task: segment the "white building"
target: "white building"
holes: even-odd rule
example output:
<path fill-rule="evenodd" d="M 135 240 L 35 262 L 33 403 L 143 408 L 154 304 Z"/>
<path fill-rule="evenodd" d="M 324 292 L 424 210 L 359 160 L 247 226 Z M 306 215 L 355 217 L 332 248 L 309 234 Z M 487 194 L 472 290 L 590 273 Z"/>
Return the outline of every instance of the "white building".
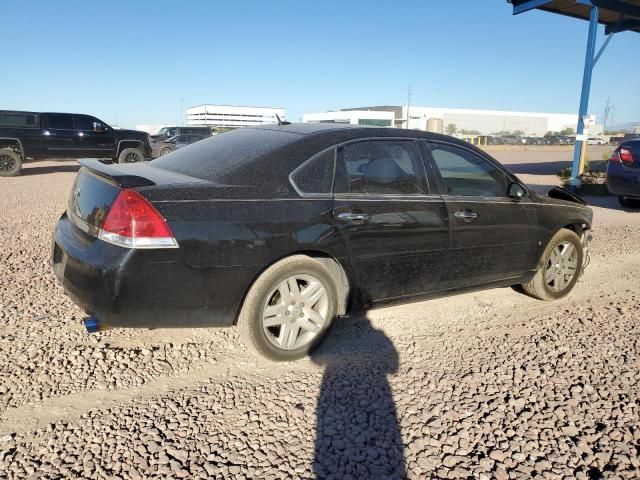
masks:
<path fill-rule="evenodd" d="M 556 132 L 568 128 L 576 129 L 578 118 L 578 114 L 566 114 L 526 112 L 480 110 L 409 106 L 409 127 L 426 131 L 426 124 L 429 119 L 441 119 L 446 131 L 447 126 L 453 124 L 458 131 L 477 131 L 484 135 L 507 131 L 511 132 L 519 131 L 528 136 L 542 136 L 547 132 L 552 131 Z M 406 125 L 407 111 L 406 104 L 401 111 Z M 592 125 L 595 124 L 596 116 L 592 115 Z"/>
<path fill-rule="evenodd" d="M 206 104 L 187 108 L 186 110 L 188 126 L 207 126 L 229 128 L 236 128 L 278 123 L 276 116 L 277 114 L 283 122 L 285 119 L 285 110 L 281 108 L 241 106 L 219 105 Z"/>
<path fill-rule="evenodd" d="M 380 127 L 389 127 L 393 126 L 395 118 L 395 113 L 390 111 L 358 110 L 341 110 L 318 113 L 307 113 L 303 115 L 303 123 L 339 123 Z"/>

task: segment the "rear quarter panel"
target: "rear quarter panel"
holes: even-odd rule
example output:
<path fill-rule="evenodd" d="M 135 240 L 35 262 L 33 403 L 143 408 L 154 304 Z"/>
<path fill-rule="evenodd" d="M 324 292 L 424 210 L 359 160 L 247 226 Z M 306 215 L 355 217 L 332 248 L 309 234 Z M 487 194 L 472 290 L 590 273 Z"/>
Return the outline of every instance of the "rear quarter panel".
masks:
<path fill-rule="evenodd" d="M 610 193 L 617 195 L 640 197 L 640 168 L 634 167 L 628 167 L 616 162 L 608 162 L 607 171 L 607 186 Z"/>
<path fill-rule="evenodd" d="M 292 253 L 309 250 L 319 250 L 336 258 L 345 259 L 346 255 L 339 233 L 333 222 L 332 212 L 333 202 L 331 198 L 323 199 L 257 199 L 247 200 L 223 199 L 196 201 L 162 201 L 153 203 L 168 221 L 180 246 L 181 255 L 188 265 L 197 268 L 245 266 L 265 266 L 277 259 Z"/>
<path fill-rule="evenodd" d="M 185 201 L 154 202 L 154 206 L 165 216 L 178 242 L 180 255 L 185 264 L 206 282 L 206 296 L 207 308 L 225 312 L 225 318 L 235 319 L 250 287 L 258 276 L 269 266 L 282 258 L 297 253 L 318 252 L 334 258 L 342 265 L 351 285 L 356 285 L 339 232 L 333 223 L 332 209 L 333 199 L 277 199 Z M 178 290 L 186 287 L 180 284 Z"/>

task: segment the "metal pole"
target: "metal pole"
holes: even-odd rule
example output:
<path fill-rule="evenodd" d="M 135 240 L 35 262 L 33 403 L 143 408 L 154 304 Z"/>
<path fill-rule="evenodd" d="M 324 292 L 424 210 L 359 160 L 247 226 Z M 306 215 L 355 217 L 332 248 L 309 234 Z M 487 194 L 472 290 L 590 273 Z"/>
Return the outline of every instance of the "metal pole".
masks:
<path fill-rule="evenodd" d="M 578 119 L 577 130 L 577 135 L 584 135 L 584 122 L 583 117 L 587 115 L 592 75 L 599 14 L 599 8 L 596 6 L 591 6 L 590 19 L 586 54 Z M 586 140 L 576 140 L 572 166 L 571 182 L 570 183 L 573 190 L 580 186 L 580 176 L 582 168 L 581 153 L 586 144 Z"/>

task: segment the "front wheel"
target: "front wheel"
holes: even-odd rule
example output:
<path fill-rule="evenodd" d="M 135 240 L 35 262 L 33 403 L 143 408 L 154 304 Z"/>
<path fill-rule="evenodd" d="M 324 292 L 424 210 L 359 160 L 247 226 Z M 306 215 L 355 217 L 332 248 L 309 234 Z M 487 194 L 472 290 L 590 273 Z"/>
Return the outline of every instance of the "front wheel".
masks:
<path fill-rule="evenodd" d="M 581 240 L 575 232 L 567 229 L 561 229 L 550 241 L 543 255 L 541 264 L 531 281 L 522 285 L 523 290 L 530 296 L 543 300 L 554 300 L 566 296 L 574 287 L 580 275 L 582 269 L 584 254 Z"/>
<path fill-rule="evenodd" d="M 7 149 L 0 149 L 0 176 L 5 177 L 10 177 L 19 175 L 22 165 L 22 161 L 20 156 L 15 152 L 11 150 Z"/>
<path fill-rule="evenodd" d="M 238 327 L 241 335 L 247 344 L 264 357 L 277 361 L 292 361 L 304 356 L 323 339 L 337 314 L 339 297 L 335 280 L 327 268 L 317 260 L 303 255 L 296 255 L 287 258 L 268 268 L 256 281 L 247 294 L 238 319 Z"/>
<path fill-rule="evenodd" d="M 143 162 L 145 159 L 144 153 L 140 150 L 135 148 L 125 148 L 118 157 L 118 163 L 128 163 Z"/>
<path fill-rule="evenodd" d="M 159 153 L 159 156 L 163 156 L 168 154 L 172 152 L 174 150 L 170 147 L 165 147 L 161 149 Z"/>

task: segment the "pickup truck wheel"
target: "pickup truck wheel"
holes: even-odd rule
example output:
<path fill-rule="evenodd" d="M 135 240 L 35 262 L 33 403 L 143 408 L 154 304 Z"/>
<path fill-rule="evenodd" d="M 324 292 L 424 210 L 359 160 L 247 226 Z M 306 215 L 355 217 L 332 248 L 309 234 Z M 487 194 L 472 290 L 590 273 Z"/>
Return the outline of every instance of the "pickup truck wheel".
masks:
<path fill-rule="evenodd" d="M 118 163 L 128 163 L 143 162 L 145 159 L 143 152 L 138 149 L 134 148 L 125 148 L 118 157 Z"/>
<path fill-rule="evenodd" d="M 163 156 L 167 154 L 172 152 L 174 150 L 170 147 L 165 147 L 161 149 L 159 153 L 160 156 Z"/>
<path fill-rule="evenodd" d="M 0 149 L 0 177 L 10 177 L 19 175 L 20 171 L 21 171 L 22 161 L 19 155 L 12 150 L 4 149 Z"/>

